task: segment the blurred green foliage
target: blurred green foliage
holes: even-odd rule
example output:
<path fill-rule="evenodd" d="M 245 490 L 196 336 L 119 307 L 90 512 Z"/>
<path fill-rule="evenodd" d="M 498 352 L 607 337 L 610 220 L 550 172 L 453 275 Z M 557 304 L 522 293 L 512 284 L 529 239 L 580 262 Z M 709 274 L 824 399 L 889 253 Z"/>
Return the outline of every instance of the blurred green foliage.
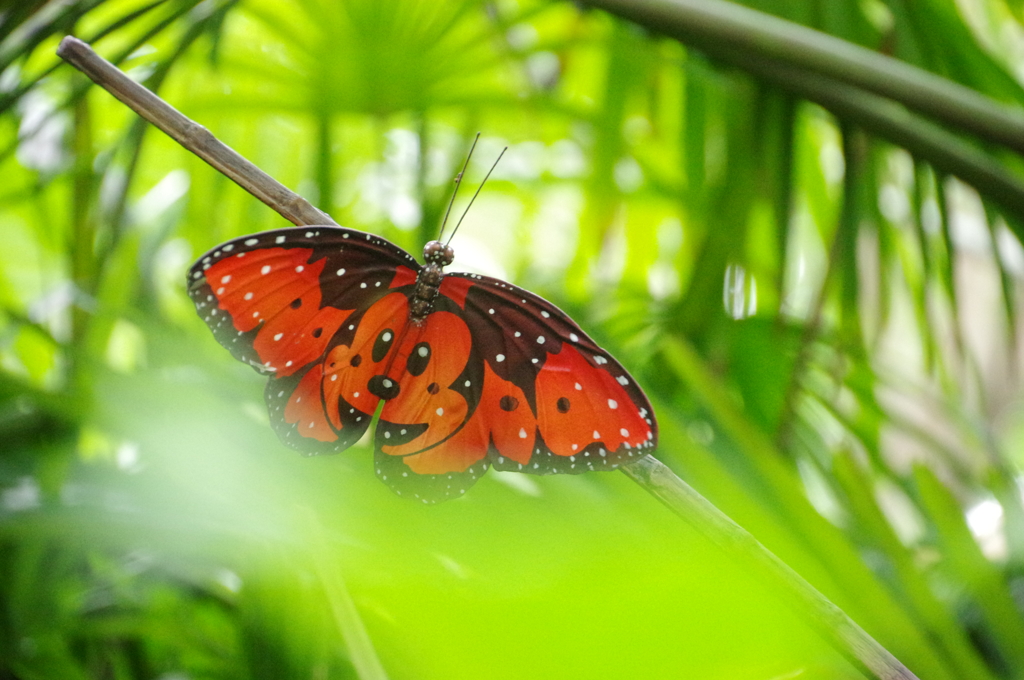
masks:
<path fill-rule="evenodd" d="M 429 508 L 402 501 L 374 479 L 365 443 L 337 457 L 304 460 L 280 446 L 266 422 L 260 378 L 217 346 L 185 296 L 183 274 L 193 257 L 231 236 L 285 225 L 278 216 L 144 123 L 53 55 L 61 36 L 73 33 L 344 225 L 380 234 L 416 253 L 432 237 L 473 132 L 484 131 L 468 179 L 478 181 L 502 145 L 511 147 L 456 238 L 456 268 L 497 275 L 531 288 L 568 311 L 629 367 L 651 395 L 663 430 L 658 456 L 832 599 L 924 680 L 1024 678 L 1024 408 L 1020 378 L 1021 216 L 958 161 L 967 158 L 1024 183 L 1020 157 L 948 127 L 935 142 L 955 160 L 938 168 L 918 152 L 909 127 L 870 128 L 866 113 L 899 111 L 900 102 L 866 97 L 860 109 L 818 107 L 798 77 L 767 60 L 725 61 L 579 4 L 525 0 L 54 0 L 0 1 L 0 678 L 534 678 L 551 677 L 852 678 L 860 675 L 741 565 L 732 563 L 620 474 L 543 478 L 491 473 L 463 499 Z M 1022 110 L 1020 6 L 1001 0 L 751 0 L 744 4 L 904 60 Z"/>

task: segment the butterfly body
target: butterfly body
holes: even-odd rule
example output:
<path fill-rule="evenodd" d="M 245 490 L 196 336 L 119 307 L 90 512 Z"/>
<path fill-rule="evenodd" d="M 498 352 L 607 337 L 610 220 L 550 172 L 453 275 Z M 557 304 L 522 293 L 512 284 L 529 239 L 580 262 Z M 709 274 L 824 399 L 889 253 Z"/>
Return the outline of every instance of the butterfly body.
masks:
<path fill-rule="evenodd" d="M 536 295 L 500 280 L 478 275 L 442 271 L 452 260 L 451 247 L 435 241 L 426 246 L 423 266 L 400 248 L 380 237 L 341 227 L 313 226 L 263 232 L 224 243 L 200 258 L 189 271 L 189 294 L 217 339 L 236 357 L 270 377 L 265 392 L 272 426 L 284 443 L 309 455 L 340 452 L 360 439 L 383 401 L 375 435 L 375 468 L 378 476 L 398 494 L 429 503 L 459 496 L 489 467 L 538 474 L 573 473 L 614 468 L 653 449 L 658 431 L 648 399 L 621 365 L 599 347 L 563 312 Z"/>

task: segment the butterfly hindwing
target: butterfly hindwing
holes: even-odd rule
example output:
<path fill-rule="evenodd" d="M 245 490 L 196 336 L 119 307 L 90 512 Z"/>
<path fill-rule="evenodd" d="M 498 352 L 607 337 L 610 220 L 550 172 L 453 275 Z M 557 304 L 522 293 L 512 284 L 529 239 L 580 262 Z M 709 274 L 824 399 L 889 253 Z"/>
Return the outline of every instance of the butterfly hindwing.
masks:
<path fill-rule="evenodd" d="M 308 366 L 298 373 L 269 379 L 264 392 L 272 426 L 282 442 L 307 455 L 315 455 L 341 452 L 359 440 L 369 424 L 373 414 L 357 413 L 350 414 L 340 423 L 329 421 L 327 402 L 322 392 L 323 376 L 323 364 L 318 362 Z"/>
<path fill-rule="evenodd" d="M 391 375 L 398 376 L 401 392 L 383 406 L 375 435 L 375 463 L 378 476 L 400 494 L 429 503 L 460 495 L 487 469 L 487 446 L 473 442 L 461 446 L 460 432 L 479 400 L 483 379 L 472 332 L 456 309 L 439 299 L 432 313 L 420 325 L 410 325 L 399 351 Z"/>

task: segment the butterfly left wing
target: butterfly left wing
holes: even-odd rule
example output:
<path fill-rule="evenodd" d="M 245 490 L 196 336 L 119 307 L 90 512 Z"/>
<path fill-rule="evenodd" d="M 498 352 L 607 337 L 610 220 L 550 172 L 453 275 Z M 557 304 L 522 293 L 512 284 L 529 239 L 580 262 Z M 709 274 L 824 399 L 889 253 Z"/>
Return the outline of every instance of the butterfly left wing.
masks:
<path fill-rule="evenodd" d="M 218 341 L 237 358 L 270 377 L 265 392 L 272 425 L 283 442 L 307 454 L 340 452 L 356 441 L 366 429 L 379 401 L 360 382 L 371 367 L 369 361 L 362 371 L 339 372 L 330 362 L 352 348 L 369 348 L 381 333 L 379 326 L 403 326 L 407 318 L 406 296 L 394 290 L 412 287 L 419 265 L 408 253 L 382 238 L 355 230 L 323 225 L 275 230 L 237 238 L 216 247 L 197 260 L 188 273 L 189 294 Z"/>
<path fill-rule="evenodd" d="M 465 410 L 451 416 L 441 428 L 437 420 L 418 433 L 409 426 L 423 423 L 431 402 L 414 389 L 415 400 L 386 403 L 377 428 L 375 461 L 379 476 L 395 490 L 431 502 L 459 495 L 489 467 L 535 474 L 574 473 L 613 468 L 654 448 L 657 440 L 657 428 L 652 409 L 645 395 L 626 370 L 555 306 L 525 290 L 493 278 L 459 273 L 445 276 L 432 314 L 425 320 L 424 328 L 446 338 L 446 344 L 432 346 L 432 356 L 443 355 L 453 366 L 442 379 L 428 382 L 461 394 Z"/>

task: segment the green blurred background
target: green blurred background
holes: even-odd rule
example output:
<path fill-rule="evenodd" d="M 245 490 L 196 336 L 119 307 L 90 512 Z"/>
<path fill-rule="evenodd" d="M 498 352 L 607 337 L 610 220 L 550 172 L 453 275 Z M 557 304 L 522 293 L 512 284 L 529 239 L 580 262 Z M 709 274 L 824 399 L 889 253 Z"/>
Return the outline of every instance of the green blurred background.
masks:
<path fill-rule="evenodd" d="M 0 0 L 0 679 L 401 678 L 855 678 L 861 676 L 748 567 L 730 560 L 623 475 L 605 472 L 564 479 L 490 473 L 465 498 L 430 508 L 402 501 L 374 478 L 366 441 L 339 456 L 304 459 L 280 445 L 267 423 L 260 377 L 219 348 L 184 294 L 184 273 L 194 257 L 229 237 L 287 225 L 280 217 L 145 123 L 54 55 L 59 38 L 71 32 L 341 223 L 383 235 L 416 254 L 435 234 L 456 173 L 476 130 L 483 133 L 466 181 L 477 184 L 503 145 L 510 148 L 459 231 L 454 269 L 497 275 L 530 288 L 567 310 L 644 384 L 660 418 L 662 459 L 853 617 L 924 680 L 1024 678 L 1024 408 L 1020 377 L 1024 163 L 1003 143 L 918 113 L 895 93 L 878 96 L 859 86 L 847 106 L 827 99 L 849 85 L 806 64 L 781 64 L 761 48 L 760 19 L 746 29 L 754 47 L 738 50 L 695 23 L 686 44 L 579 3 L 526 0 Z M 807 26 L 933 72 L 954 103 L 973 90 L 1023 113 L 1024 29 L 1018 0 L 750 0 L 745 6 L 786 20 L 783 32 Z M 885 82 L 886 70 L 866 67 L 868 80 Z"/>

